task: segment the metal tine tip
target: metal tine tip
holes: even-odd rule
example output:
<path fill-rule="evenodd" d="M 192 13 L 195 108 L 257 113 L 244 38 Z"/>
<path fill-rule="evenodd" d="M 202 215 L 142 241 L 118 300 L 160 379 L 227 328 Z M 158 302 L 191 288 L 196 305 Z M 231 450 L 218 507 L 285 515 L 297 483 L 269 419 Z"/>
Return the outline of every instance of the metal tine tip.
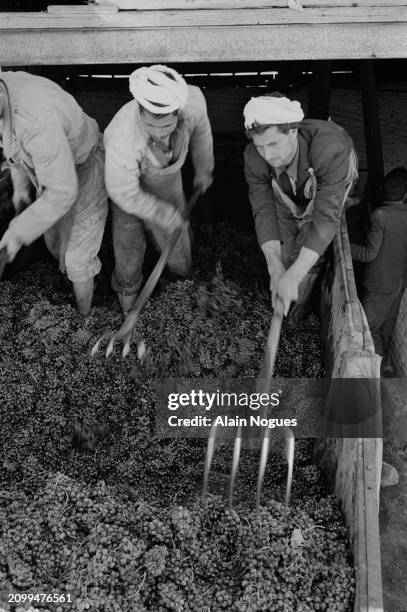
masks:
<path fill-rule="evenodd" d="M 233 497 L 234 491 L 238 470 L 240 458 L 241 451 L 242 435 L 242 428 L 239 424 L 235 437 L 233 455 L 231 476 L 229 490 L 229 495 L 228 502 L 229 510 L 233 510 Z"/>
<path fill-rule="evenodd" d="M 111 332 L 109 332 L 104 334 L 98 339 L 98 340 L 91 350 L 91 356 L 94 357 L 98 353 L 101 343 L 110 338 L 111 334 Z"/>
<path fill-rule="evenodd" d="M 201 502 L 205 505 L 206 497 L 208 492 L 209 476 L 216 443 L 216 436 L 217 434 L 216 429 L 216 425 L 213 423 L 209 434 L 205 461 L 203 482 L 201 498 Z"/>
<path fill-rule="evenodd" d="M 115 335 L 111 336 L 110 340 L 107 347 L 105 355 L 107 359 L 114 351 L 115 340 L 116 341 L 117 334 L 113 334 Z"/>
<path fill-rule="evenodd" d="M 132 331 L 124 336 L 123 341 L 122 357 L 125 358 L 131 353 L 131 349 Z M 138 343 L 137 348 L 137 354 L 139 361 L 143 361 L 143 357 L 146 351 L 145 350 L 145 346 L 144 341 L 142 341 Z M 140 345 L 144 346 L 144 354 L 140 349 Z"/>
<path fill-rule="evenodd" d="M 92 348 L 91 351 L 91 357 L 95 357 L 97 355 L 101 341 L 101 339 L 100 338 Z"/>
<path fill-rule="evenodd" d="M 122 353 L 122 357 L 125 358 L 130 354 L 131 350 L 130 343 L 130 339 L 126 340 L 123 346 Z"/>
<path fill-rule="evenodd" d="M 291 495 L 292 484 L 293 470 L 294 460 L 295 442 L 295 438 L 290 428 L 287 432 L 286 443 L 286 456 L 288 465 L 287 482 L 286 486 L 285 507 L 287 513 Z"/>
<path fill-rule="evenodd" d="M 268 457 L 270 445 L 270 432 L 269 428 L 265 428 L 262 442 L 258 475 L 256 497 L 256 512 L 258 513 L 260 509 L 262 488 L 264 480 L 265 473 Z"/>

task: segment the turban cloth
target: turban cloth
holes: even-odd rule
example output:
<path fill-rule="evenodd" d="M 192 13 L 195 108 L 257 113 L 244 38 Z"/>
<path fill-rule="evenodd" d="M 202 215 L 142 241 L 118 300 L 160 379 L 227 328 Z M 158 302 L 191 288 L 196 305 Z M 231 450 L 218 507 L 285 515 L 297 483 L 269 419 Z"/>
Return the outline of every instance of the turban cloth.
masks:
<path fill-rule="evenodd" d="M 182 108 L 186 103 L 188 95 L 188 87 L 184 79 L 174 70 L 168 67 L 161 65 L 156 65 L 149 67 L 142 67 L 136 70 L 130 75 L 129 84 L 130 91 L 139 104 L 152 113 L 157 114 L 167 114 Z"/>
<path fill-rule="evenodd" d="M 305 117 L 299 102 L 285 97 L 260 96 L 251 98 L 244 108 L 245 129 L 250 129 L 255 125 L 274 125 L 300 122 Z"/>

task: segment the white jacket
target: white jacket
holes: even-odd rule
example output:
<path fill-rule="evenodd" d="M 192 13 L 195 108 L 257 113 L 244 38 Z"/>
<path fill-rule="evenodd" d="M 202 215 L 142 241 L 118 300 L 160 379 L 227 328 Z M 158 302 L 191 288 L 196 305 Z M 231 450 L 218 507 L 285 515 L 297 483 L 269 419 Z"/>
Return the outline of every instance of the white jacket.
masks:
<path fill-rule="evenodd" d="M 140 108 L 137 100 L 132 100 L 121 108 L 107 127 L 104 136 L 104 142 L 106 154 L 105 179 L 108 194 L 115 204 L 128 213 L 133 214 L 144 220 L 163 225 L 171 216 L 172 207 L 152 194 L 143 190 L 140 185 L 141 171 L 141 163 L 146 153 L 149 137 L 140 116 Z M 188 86 L 188 99 L 186 105 L 179 113 L 184 122 L 189 140 L 189 146 L 195 172 L 195 176 L 211 174 L 214 166 L 212 133 L 208 117 L 205 98 L 199 88 L 195 86 Z"/>
<path fill-rule="evenodd" d="M 29 244 L 41 235 L 63 216 L 74 205 L 78 192 L 78 180 L 75 166 L 84 163 L 99 142 L 99 130 L 96 121 L 85 114 L 74 98 L 55 83 L 47 79 L 22 72 L 0 72 L 0 79 L 5 83 L 9 96 L 11 125 L 6 115 L 2 131 L 2 135 L 5 158 L 11 163 L 11 173 L 15 190 L 25 187 L 31 180 L 40 193 L 36 201 L 14 219 L 10 224 L 12 230 L 24 244 Z"/>

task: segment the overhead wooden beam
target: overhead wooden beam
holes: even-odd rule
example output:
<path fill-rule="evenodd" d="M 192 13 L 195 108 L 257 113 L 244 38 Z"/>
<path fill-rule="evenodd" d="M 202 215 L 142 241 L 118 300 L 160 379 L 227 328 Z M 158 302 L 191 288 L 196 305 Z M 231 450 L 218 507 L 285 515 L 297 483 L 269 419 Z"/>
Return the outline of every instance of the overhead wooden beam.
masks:
<path fill-rule="evenodd" d="M 136 11 L 113 14 L 106 13 L 59 15 L 51 15 L 44 13 L 0 13 L 0 62 L 2 66 L 54 64 L 112 64 L 168 62 L 252 62 L 265 61 L 383 58 L 407 58 L 407 6 L 393 7 L 335 7 L 328 8 L 309 8 L 300 12 L 287 9 L 195 10 Z"/>
<path fill-rule="evenodd" d="M 384 169 L 380 121 L 376 84 L 374 62 L 371 60 L 365 60 L 360 62 L 360 72 L 362 87 L 363 113 L 365 130 L 366 148 L 368 164 L 368 176 L 370 196 L 370 203 L 373 208 L 379 205 L 383 199 L 383 189 Z"/>
<path fill-rule="evenodd" d="M 122 10 L 174 10 L 209 9 L 213 10 L 226 9 L 236 9 L 275 8 L 282 8 L 287 7 L 287 0 L 108 0 L 109 3 L 118 7 Z M 304 8 L 312 7 L 329 7 L 381 6 L 400 6 L 407 5 L 407 0 L 301 0 L 301 3 Z M 107 0 L 96 0 L 96 4 L 101 4 L 105 5 Z"/>
<path fill-rule="evenodd" d="M 371 6 L 367 7 L 355 6 L 340 6 L 307 8 L 302 11 L 291 10 L 287 8 L 247 9 L 233 10 L 188 10 L 142 11 L 96 12 L 51 14 L 43 12 L 26 13 L 20 12 L 0 13 L 0 30 L 33 29 L 49 30 L 86 29 L 106 29 L 175 28 L 277 25 L 306 24 L 338 24 L 345 23 L 356 24 L 360 23 L 367 24 L 379 23 L 386 24 L 407 22 L 407 3 L 403 6 Z"/>

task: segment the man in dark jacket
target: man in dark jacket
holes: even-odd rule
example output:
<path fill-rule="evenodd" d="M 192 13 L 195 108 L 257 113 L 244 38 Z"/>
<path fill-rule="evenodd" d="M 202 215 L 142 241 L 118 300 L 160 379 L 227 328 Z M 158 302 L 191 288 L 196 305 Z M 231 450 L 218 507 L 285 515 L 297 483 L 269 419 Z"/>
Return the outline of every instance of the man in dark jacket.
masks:
<path fill-rule="evenodd" d="M 365 292 L 362 302 L 372 335 L 376 351 L 380 355 L 386 357 L 396 322 L 400 304 L 407 282 L 407 169 L 399 167 L 391 171 L 386 177 L 384 183 L 385 203 L 374 210 L 371 216 L 370 228 L 364 245 L 351 245 L 352 256 L 354 260 L 367 262 L 363 282 Z"/>
<path fill-rule="evenodd" d="M 277 296 L 283 301 L 286 316 L 292 302 L 297 302 L 291 316 L 294 322 L 302 317 L 306 303 L 321 267 L 321 257 L 336 234 L 344 203 L 357 176 L 357 161 L 352 141 L 344 129 L 334 123 L 320 120 L 305 120 L 300 104 L 275 92 L 268 95 L 250 99 L 244 110 L 246 132 L 251 141 L 245 151 L 245 174 L 259 242 L 266 259 L 270 280 L 270 288 L 274 305 Z"/>

